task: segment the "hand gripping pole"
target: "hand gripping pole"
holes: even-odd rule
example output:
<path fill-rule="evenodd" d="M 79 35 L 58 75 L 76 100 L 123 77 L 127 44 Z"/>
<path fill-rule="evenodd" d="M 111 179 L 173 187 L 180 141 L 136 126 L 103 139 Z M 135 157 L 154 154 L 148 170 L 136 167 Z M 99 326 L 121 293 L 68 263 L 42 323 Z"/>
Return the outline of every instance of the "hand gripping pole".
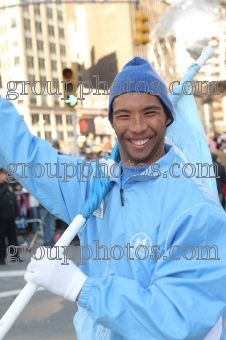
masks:
<path fill-rule="evenodd" d="M 0 340 L 2 340 L 14 323 L 23 310 L 29 302 L 32 297 L 38 288 L 39 287 L 31 283 L 27 283 L 20 293 L 14 301 L 0 321 Z M 55 246 L 62 247 L 68 246 L 74 238 L 75 236 L 85 223 L 86 219 L 81 215 L 77 215 L 72 222 L 65 231 L 61 237 L 55 245 Z"/>

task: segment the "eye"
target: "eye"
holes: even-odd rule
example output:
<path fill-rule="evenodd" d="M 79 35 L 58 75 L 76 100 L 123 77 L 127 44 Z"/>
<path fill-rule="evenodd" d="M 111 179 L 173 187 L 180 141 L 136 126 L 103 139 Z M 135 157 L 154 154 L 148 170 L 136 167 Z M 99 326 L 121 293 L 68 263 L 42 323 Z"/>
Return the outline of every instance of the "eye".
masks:
<path fill-rule="evenodd" d="M 154 111 L 147 111 L 149 112 L 145 112 L 145 116 L 151 116 L 156 114 L 158 112 Z"/>
<path fill-rule="evenodd" d="M 119 114 L 121 115 L 117 115 L 116 118 L 119 119 L 127 119 L 131 116 L 127 114 Z"/>

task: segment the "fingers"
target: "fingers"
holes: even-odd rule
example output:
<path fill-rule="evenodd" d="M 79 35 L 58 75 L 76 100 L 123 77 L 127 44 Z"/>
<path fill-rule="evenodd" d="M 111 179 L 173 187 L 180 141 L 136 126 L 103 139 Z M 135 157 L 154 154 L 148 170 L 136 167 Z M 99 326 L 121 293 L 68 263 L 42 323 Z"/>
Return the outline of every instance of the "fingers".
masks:
<path fill-rule="evenodd" d="M 24 276 L 25 281 L 29 283 L 33 283 L 34 284 L 35 283 L 36 284 L 34 281 L 34 273 L 30 272 L 27 271 Z"/>

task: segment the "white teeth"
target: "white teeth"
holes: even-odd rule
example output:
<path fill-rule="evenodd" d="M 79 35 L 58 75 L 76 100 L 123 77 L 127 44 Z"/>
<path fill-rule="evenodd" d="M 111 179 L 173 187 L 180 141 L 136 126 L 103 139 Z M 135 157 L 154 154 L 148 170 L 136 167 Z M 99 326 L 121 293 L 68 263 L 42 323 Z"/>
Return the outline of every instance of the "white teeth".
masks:
<path fill-rule="evenodd" d="M 146 140 L 131 140 L 132 143 L 139 146 L 143 145 L 147 143 L 149 139 L 144 139 Z"/>

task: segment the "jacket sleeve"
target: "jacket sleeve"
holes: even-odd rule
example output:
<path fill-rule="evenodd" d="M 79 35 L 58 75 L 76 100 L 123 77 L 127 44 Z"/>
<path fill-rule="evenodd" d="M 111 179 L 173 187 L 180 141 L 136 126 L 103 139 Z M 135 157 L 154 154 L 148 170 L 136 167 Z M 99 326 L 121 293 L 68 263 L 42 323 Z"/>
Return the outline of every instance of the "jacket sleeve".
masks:
<path fill-rule="evenodd" d="M 78 301 L 79 305 L 87 310 L 89 314 L 95 321 L 117 333 L 124 339 L 135 340 L 139 339 L 156 340 L 179 340 L 183 339 L 196 340 L 203 340 L 224 313 L 226 304 L 226 220 L 224 210 L 205 204 L 201 204 L 179 217 L 171 227 L 167 240 L 166 247 L 163 255 L 167 257 L 158 260 L 149 287 L 143 288 L 139 282 L 125 277 L 111 276 L 107 279 L 97 278 L 88 278 L 83 287 Z M 210 246 L 215 245 L 208 258 L 204 248 L 202 255 L 198 253 L 198 246 Z M 208 260 L 201 259 L 202 257 Z"/>
<path fill-rule="evenodd" d="M 82 204 L 86 198 L 87 190 L 87 176 L 85 174 L 84 160 L 65 155 L 58 155 L 57 151 L 50 146 L 46 141 L 31 134 L 24 121 L 20 116 L 11 102 L 0 97 L 0 163 L 2 167 L 15 176 L 18 181 L 48 210 L 53 214 L 69 224 L 78 213 Z M 9 181 L 14 177 L 10 176 Z"/>

